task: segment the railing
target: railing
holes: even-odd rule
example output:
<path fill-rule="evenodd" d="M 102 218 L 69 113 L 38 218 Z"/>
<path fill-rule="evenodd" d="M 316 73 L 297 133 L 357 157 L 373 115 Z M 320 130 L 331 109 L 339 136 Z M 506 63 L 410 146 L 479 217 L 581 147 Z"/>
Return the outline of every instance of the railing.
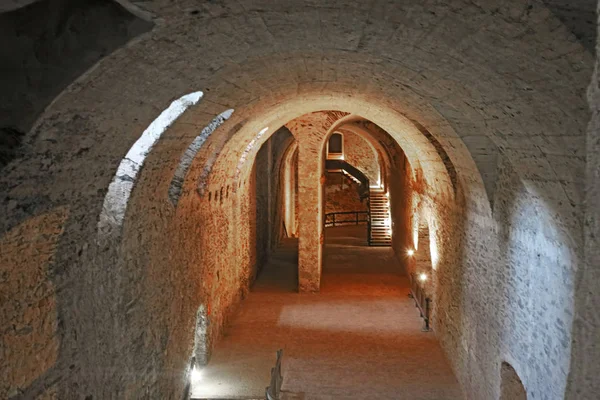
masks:
<path fill-rule="evenodd" d="M 270 385 L 266 389 L 266 400 L 280 400 L 281 387 L 283 380 L 281 373 L 281 363 L 283 354 L 283 350 L 281 349 L 277 351 L 277 357 L 275 367 L 271 369 L 271 376 Z"/>
<path fill-rule="evenodd" d="M 420 310 L 420 315 L 424 320 L 424 326 L 422 329 L 423 332 L 428 332 L 431 330 L 430 325 L 430 311 L 431 300 L 426 294 L 424 289 L 417 279 L 416 279 L 416 273 L 412 273 L 409 275 L 411 287 L 411 293 L 408 295 L 415 300 L 415 306 Z"/>
<path fill-rule="evenodd" d="M 327 213 L 325 217 L 325 227 L 331 227 L 349 225 L 358 225 L 362 223 L 367 223 L 365 224 L 370 225 L 370 217 L 368 211 L 350 211 L 346 212 L 341 212 Z"/>
<path fill-rule="evenodd" d="M 367 210 L 370 210 L 370 185 L 369 180 L 364 173 L 355 167 L 343 160 L 326 160 L 326 170 L 338 170 L 350 175 L 360 182 L 359 190 L 359 194 L 361 201 L 365 199 L 367 200 Z M 370 213 L 367 211 L 363 212 L 348 212 L 351 213 L 362 213 L 366 214 L 366 220 L 360 219 L 357 214 L 355 217 L 354 222 L 357 226 L 360 222 L 366 222 L 368 226 L 367 228 L 368 234 L 368 245 L 370 246 L 372 242 Z M 344 221 L 336 220 L 336 214 L 345 214 L 343 213 L 326 213 L 325 226 L 328 227 L 341 225 Z"/>

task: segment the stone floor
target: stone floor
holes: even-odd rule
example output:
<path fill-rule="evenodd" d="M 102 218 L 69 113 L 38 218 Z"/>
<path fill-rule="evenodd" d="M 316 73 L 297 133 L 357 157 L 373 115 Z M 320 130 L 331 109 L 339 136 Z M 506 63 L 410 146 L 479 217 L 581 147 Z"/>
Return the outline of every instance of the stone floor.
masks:
<path fill-rule="evenodd" d="M 210 363 L 201 372 L 201 378 L 192 386 L 192 397 L 216 399 L 259 398 L 264 395 L 277 348 L 284 348 L 283 367 L 284 382 L 282 390 L 298 394 L 303 393 L 306 400 L 361 399 L 424 399 L 438 400 L 463 398 L 457 382 L 433 333 L 421 333 L 422 322 L 412 300 L 408 296 L 408 282 L 390 248 L 372 248 L 365 245 L 363 228 L 328 228 L 321 292 L 317 294 L 296 294 L 296 247 L 293 241 L 286 242 L 262 272 L 233 322 L 217 345 Z"/>

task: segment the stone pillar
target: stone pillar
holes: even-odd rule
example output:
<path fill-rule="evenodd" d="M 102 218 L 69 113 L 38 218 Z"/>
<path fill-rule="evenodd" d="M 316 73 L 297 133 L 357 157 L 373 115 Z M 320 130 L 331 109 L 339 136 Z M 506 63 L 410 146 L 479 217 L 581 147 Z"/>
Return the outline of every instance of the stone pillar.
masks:
<path fill-rule="evenodd" d="M 324 155 L 325 141 L 333 123 L 347 114 L 339 112 L 329 112 L 321 111 L 299 117 L 289 122 L 286 126 L 294 136 L 298 145 L 298 172 L 297 185 L 298 214 L 299 262 L 299 292 L 319 292 L 323 257 L 324 235 L 324 200 L 323 187 L 325 183 L 324 167 Z"/>
<path fill-rule="evenodd" d="M 299 292 L 319 292 L 322 264 L 323 242 L 323 196 L 322 185 L 324 180 L 323 169 L 323 159 L 321 141 L 319 135 L 303 134 L 298 140 L 298 182 L 299 224 L 298 228 L 299 236 Z"/>

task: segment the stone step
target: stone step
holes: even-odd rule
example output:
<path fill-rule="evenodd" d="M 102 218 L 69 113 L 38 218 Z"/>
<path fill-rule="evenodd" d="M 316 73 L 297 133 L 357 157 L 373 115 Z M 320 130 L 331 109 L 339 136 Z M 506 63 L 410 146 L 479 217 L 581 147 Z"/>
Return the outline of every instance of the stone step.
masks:
<path fill-rule="evenodd" d="M 371 246 L 391 246 L 390 224 L 389 220 L 390 216 L 390 208 L 389 199 L 386 195 L 385 191 L 381 190 L 376 190 L 370 189 L 370 201 L 369 205 L 370 209 L 371 235 Z"/>

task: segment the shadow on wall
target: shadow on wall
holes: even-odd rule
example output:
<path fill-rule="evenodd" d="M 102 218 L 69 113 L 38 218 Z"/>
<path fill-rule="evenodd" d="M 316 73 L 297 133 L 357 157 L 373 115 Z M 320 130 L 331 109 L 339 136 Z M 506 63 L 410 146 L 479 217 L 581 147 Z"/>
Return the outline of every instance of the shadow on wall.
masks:
<path fill-rule="evenodd" d="M 135 17 L 115 2 L 102 0 L 43 0 L 11 12 L 0 14 L 0 67 L 3 76 L 0 82 L 0 92 L 2 96 L 0 103 L 0 168 L 19 155 L 19 147 L 24 135 L 51 101 L 79 76 L 101 59 L 122 46 L 135 37 L 152 29 L 153 24 Z"/>
<path fill-rule="evenodd" d="M 285 172 L 282 166 L 288 148 L 294 143 L 294 138 L 287 128 L 281 127 L 259 149 L 254 162 L 254 170 L 256 205 L 256 232 L 257 272 L 267 263 L 272 250 L 278 246 L 281 240 L 285 235 L 283 231 L 285 210 L 284 197 L 285 185 L 282 176 Z"/>
<path fill-rule="evenodd" d="M 595 52 L 596 36 L 597 25 L 596 22 L 596 0 L 580 0 L 576 1 L 560 0 L 541 0 L 546 6 L 571 32 L 580 43 L 592 54 Z"/>

